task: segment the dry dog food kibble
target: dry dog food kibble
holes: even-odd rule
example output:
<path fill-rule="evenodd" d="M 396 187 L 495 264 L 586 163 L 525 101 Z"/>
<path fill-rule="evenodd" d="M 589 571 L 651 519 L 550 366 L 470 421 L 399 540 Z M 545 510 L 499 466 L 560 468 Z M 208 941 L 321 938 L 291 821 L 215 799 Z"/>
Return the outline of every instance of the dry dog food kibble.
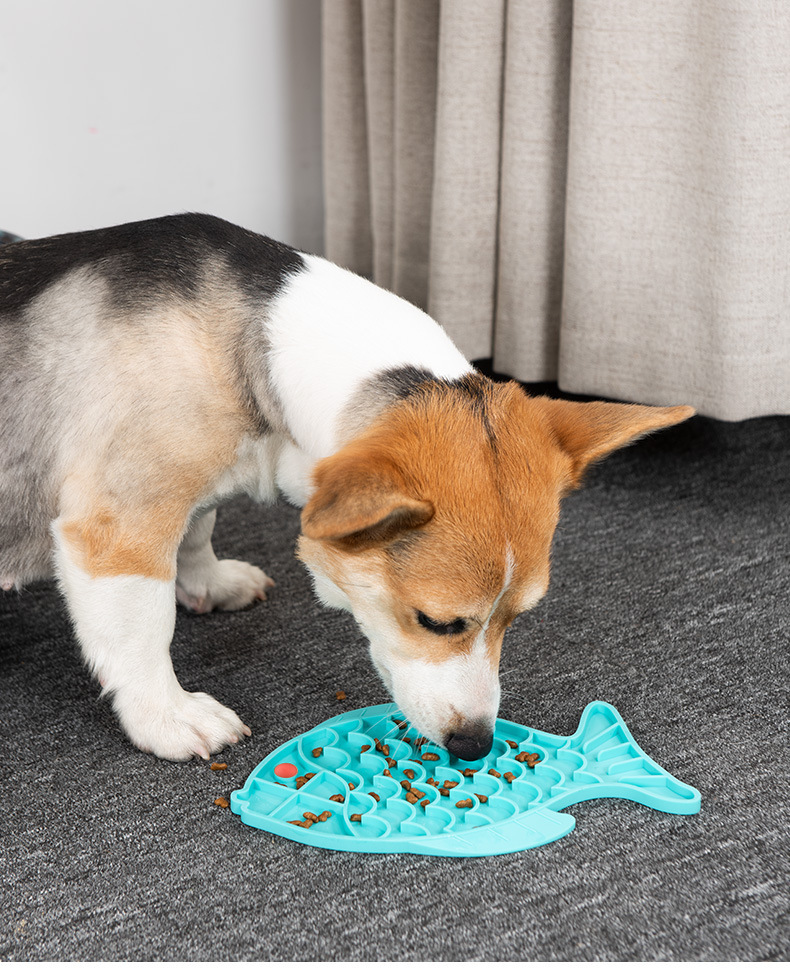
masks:
<path fill-rule="evenodd" d="M 318 817 L 319 822 L 325 822 L 328 818 L 332 816 L 331 811 L 323 811 Z"/>
<path fill-rule="evenodd" d="M 227 769 L 227 763 L 213 762 L 210 766 L 211 771 L 221 771 Z"/>
<path fill-rule="evenodd" d="M 510 747 L 514 749 L 518 748 L 518 743 L 511 740 L 506 740 L 506 742 Z"/>
<path fill-rule="evenodd" d="M 470 808 L 474 806 L 473 799 L 469 798 L 463 800 L 457 801 L 455 805 L 457 809 L 458 808 Z"/>
<path fill-rule="evenodd" d="M 408 728 L 408 724 L 405 720 L 393 718 L 393 723 L 400 729 Z"/>
<path fill-rule="evenodd" d="M 458 781 L 454 781 L 447 779 L 449 780 L 445 780 L 444 785 L 444 789 L 452 788 L 456 787 L 459 784 Z"/>
<path fill-rule="evenodd" d="M 386 762 L 388 766 L 393 767 L 397 765 L 397 763 L 395 759 L 391 758 L 387 758 Z"/>
<path fill-rule="evenodd" d="M 343 691 L 337 691 L 335 696 L 337 701 L 341 701 L 345 700 L 347 696 L 345 692 Z"/>
<path fill-rule="evenodd" d="M 385 768 L 382 774 L 385 776 L 391 777 L 392 776 L 391 772 L 389 768 Z"/>
<path fill-rule="evenodd" d="M 488 770 L 488 773 L 496 777 L 500 777 L 501 779 L 501 774 L 493 768 Z"/>
<path fill-rule="evenodd" d="M 340 794 L 336 794 L 329 797 L 332 801 L 341 803 L 345 803 L 345 797 Z"/>
<path fill-rule="evenodd" d="M 462 774 L 465 776 L 470 777 L 468 776 L 472 776 L 479 770 L 468 768 L 464 770 L 462 770 Z"/>
<path fill-rule="evenodd" d="M 428 805 L 431 801 L 427 799 L 420 801 L 420 806 L 424 808 Z"/>
<path fill-rule="evenodd" d="M 439 755 L 435 753 L 431 752 L 425 752 L 421 758 L 426 761 L 436 761 L 439 759 Z"/>
<path fill-rule="evenodd" d="M 312 827 L 314 821 L 307 819 L 303 821 L 295 820 L 288 821 L 288 823 L 303 827 L 308 828 Z"/>
<path fill-rule="evenodd" d="M 406 775 L 408 779 L 412 779 L 415 778 L 415 774 L 414 770 L 409 769 L 405 769 L 403 770 L 405 777 Z"/>
<path fill-rule="evenodd" d="M 531 753 L 524 751 L 515 756 L 516 761 L 525 762 L 530 768 L 534 768 L 534 767 L 540 759 L 540 755 L 537 753 Z"/>
<path fill-rule="evenodd" d="M 415 804 L 419 801 L 419 797 L 412 791 L 407 793 L 405 799 L 410 803 Z"/>
<path fill-rule="evenodd" d="M 307 821 L 308 820 L 313 822 L 317 822 L 320 818 L 315 814 L 311 812 L 307 811 L 303 813 L 303 819 Z"/>
<path fill-rule="evenodd" d="M 517 778 L 512 772 L 504 772 L 503 777 L 508 783 L 512 783 L 513 780 Z"/>
<path fill-rule="evenodd" d="M 367 744 L 369 745 L 365 745 L 360 748 L 360 753 L 364 753 L 371 749 L 371 745 Z"/>
<path fill-rule="evenodd" d="M 296 788 L 301 789 L 304 785 L 307 782 L 317 774 L 315 772 L 311 772 L 304 775 L 296 778 Z"/>
<path fill-rule="evenodd" d="M 369 794 L 376 802 L 380 802 L 380 797 L 377 793 L 373 792 L 369 792 Z"/>
<path fill-rule="evenodd" d="M 403 788 L 407 790 L 411 790 L 411 783 L 407 780 L 403 780 L 399 782 L 401 783 L 400 784 Z"/>
<path fill-rule="evenodd" d="M 321 747 L 317 747 L 312 750 L 312 756 L 316 758 L 320 757 L 323 753 L 323 748 Z"/>
<path fill-rule="evenodd" d="M 362 816 L 361 814 L 351 814 L 348 819 L 352 822 L 361 822 Z"/>
<path fill-rule="evenodd" d="M 420 748 L 429 742 L 429 739 L 425 737 L 420 737 L 415 739 L 413 743 L 413 748 Z"/>
<path fill-rule="evenodd" d="M 226 808 L 230 805 L 227 799 L 223 797 L 219 797 L 214 800 L 214 804 L 222 808 Z"/>
<path fill-rule="evenodd" d="M 474 794 L 479 800 L 482 803 L 487 803 L 488 799 L 489 798 L 485 795 L 479 794 Z"/>

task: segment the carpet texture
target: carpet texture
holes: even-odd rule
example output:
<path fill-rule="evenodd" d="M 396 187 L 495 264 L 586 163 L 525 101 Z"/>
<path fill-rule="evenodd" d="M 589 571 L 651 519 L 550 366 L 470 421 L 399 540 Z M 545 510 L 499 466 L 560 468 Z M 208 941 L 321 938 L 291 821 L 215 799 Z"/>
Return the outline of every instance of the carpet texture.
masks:
<path fill-rule="evenodd" d="M 316 605 L 306 572 L 292 557 L 300 515 L 285 504 L 263 509 L 243 499 L 222 508 L 214 541 L 217 554 L 257 562 L 279 583 L 268 601 L 246 611 L 198 617 L 179 609 L 172 657 L 184 688 L 207 691 L 238 711 L 254 736 L 220 755 L 228 770 L 214 773 L 206 762 L 170 763 L 139 753 L 127 743 L 79 658 L 63 603 L 51 583 L 0 596 L 0 958 L 5 961 L 78 960 L 470 961 L 575 960 L 784 960 L 790 952 L 788 810 L 788 629 L 790 625 L 790 417 L 726 424 L 698 418 L 620 452 L 590 471 L 585 488 L 566 499 L 553 553 L 553 586 L 538 608 L 518 619 L 504 640 L 502 717 L 552 732 L 571 733 L 585 704 L 599 697 L 617 706 L 641 746 L 658 762 L 702 792 L 702 812 L 694 817 L 668 816 L 625 801 L 594 801 L 571 807 L 578 826 L 568 837 L 540 849 L 481 859 L 359 855 L 312 849 L 253 830 L 212 802 L 242 785 L 253 767 L 277 745 L 339 712 L 389 700 L 367 659 L 365 644 L 350 617 Z M 339 688 L 349 693 L 342 706 L 333 697 Z"/>

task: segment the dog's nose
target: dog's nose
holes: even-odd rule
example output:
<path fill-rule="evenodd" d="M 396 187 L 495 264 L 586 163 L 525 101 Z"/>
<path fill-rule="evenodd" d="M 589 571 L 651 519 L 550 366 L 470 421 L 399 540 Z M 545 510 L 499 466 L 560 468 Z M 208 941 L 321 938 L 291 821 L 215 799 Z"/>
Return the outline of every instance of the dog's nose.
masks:
<path fill-rule="evenodd" d="M 451 754 L 463 760 L 477 760 L 487 755 L 491 750 L 493 742 L 493 733 L 489 728 L 472 728 L 453 733 L 446 740 L 446 747 Z"/>

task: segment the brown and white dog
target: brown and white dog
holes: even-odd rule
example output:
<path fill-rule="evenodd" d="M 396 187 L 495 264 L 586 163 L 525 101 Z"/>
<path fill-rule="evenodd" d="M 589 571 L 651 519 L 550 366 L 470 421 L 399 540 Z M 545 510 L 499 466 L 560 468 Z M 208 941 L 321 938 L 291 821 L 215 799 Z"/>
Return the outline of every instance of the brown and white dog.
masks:
<path fill-rule="evenodd" d="M 140 748 L 173 760 L 208 756 L 250 732 L 236 714 L 206 694 L 185 692 L 176 679 L 169 654 L 177 600 L 196 611 L 239 609 L 264 596 L 271 580 L 249 563 L 217 559 L 210 544 L 217 503 L 240 492 L 270 502 L 280 490 L 303 510 L 298 554 L 312 574 L 320 601 L 351 611 L 370 644 L 371 659 L 393 697 L 415 726 L 464 760 L 487 753 L 499 702 L 498 664 L 503 634 L 515 616 L 536 604 L 548 586 L 550 546 L 562 496 L 575 487 L 588 463 L 646 433 L 691 416 L 689 407 L 661 408 L 529 398 L 516 383 L 495 384 L 476 372 L 434 320 L 407 302 L 343 269 L 212 217 L 181 215 L 10 245 L 0 248 L 0 584 L 7 590 L 54 573 L 63 591 L 86 662 L 99 678 L 130 740 Z"/>

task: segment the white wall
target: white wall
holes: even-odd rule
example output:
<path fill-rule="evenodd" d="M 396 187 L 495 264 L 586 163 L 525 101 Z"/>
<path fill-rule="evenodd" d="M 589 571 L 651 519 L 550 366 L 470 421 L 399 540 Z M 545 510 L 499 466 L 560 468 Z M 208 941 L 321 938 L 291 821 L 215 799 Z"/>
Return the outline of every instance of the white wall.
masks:
<path fill-rule="evenodd" d="M 322 250 L 322 219 L 320 103 L 320 0 L 0 0 L 0 228 L 29 238 L 188 210 L 211 212 L 309 251 Z"/>

